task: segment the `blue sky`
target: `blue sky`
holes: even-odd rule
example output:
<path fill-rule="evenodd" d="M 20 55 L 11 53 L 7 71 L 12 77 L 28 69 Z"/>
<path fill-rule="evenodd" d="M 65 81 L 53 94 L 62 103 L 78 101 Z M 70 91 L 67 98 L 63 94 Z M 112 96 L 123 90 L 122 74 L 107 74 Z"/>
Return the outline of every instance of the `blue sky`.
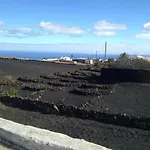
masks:
<path fill-rule="evenodd" d="M 112 54 L 114 53 L 117 54 L 125 51 L 132 54 L 150 54 L 150 20 L 149 16 L 150 12 L 149 5 L 150 7 L 150 0 L 140 0 L 136 1 L 132 0 L 66 0 L 54 0 L 56 1 L 46 0 L 0 0 L 0 50 L 9 50 L 32 51 L 55 51 L 60 52 L 92 53 L 97 50 L 99 53 L 103 53 L 104 42 L 107 41 L 108 43 L 108 52 Z"/>

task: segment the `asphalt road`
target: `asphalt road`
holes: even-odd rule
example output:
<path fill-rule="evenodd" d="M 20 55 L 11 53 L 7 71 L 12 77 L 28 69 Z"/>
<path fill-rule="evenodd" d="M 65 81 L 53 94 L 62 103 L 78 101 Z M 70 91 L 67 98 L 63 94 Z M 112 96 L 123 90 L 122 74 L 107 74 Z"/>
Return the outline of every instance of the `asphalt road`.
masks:
<path fill-rule="evenodd" d="M 0 138 L 0 150 L 26 150 L 22 148 L 21 148 L 18 146 L 14 145 L 11 143 L 7 141 L 5 141 Z"/>
<path fill-rule="evenodd" d="M 2 145 L 0 145 L 0 150 L 13 150 L 11 149 L 10 149 Z"/>
<path fill-rule="evenodd" d="M 12 149 L 10 145 L 6 144 L 8 143 L 6 142 L 0 138 L 0 150 L 15 150 L 13 149 Z"/>

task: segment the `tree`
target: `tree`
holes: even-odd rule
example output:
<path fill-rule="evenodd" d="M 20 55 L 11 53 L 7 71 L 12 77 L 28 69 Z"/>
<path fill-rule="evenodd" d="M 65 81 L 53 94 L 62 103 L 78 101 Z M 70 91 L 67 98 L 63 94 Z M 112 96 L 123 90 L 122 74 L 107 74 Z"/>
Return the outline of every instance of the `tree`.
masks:
<path fill-rule="evenodd" d="M 124 53 L 121 54 L 119 58 L 120 59 L 124 59 L 129 58 L 128 54 L 124 52 Z"/>

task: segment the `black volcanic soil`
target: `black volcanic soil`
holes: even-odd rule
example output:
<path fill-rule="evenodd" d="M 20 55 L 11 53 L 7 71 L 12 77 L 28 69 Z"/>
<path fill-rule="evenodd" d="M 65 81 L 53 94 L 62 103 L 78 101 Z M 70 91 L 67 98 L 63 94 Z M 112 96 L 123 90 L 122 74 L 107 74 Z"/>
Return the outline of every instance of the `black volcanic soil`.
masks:
<path fill-rule="evenodd" d="M 126 83 L 104 84 L 96 83 L 101 74 L 100 69 L 87 69 L 82 66 L 58 64 L 50 63 L 46 62 L 0 59 L 0 89 L 5 90 L 14 89 L 18 90 L 21 97 L 31 97 L 37 101 L 41 101 L 44 105 L 48 102 L 56 105 L 61 103 L 67 107 L 70 106 L 74 106 L 77 108 L 90 111 L 92 110 L 109 114 L 126 114 L 135 117 L 150 117 L 150 103 L 149 99 L 150 95 L 150 84 Z M 122 127 L 115 125 L 106 124 L 91 120 L 86 120 L 77 118 L 55 115 L 46 114 L 9 107 L 3 104 L 0 98 L 0 117 L 12 120 L 17 122 L 51 130 L 66 134 L 76 138 L 80 138 L 117 150 L 146 150 L 150 149 L 150 131 L 132 128 Z"/>
<path fill-rule="evenodd" d="M 82 67 L 80 66 L 74 65 L 58 64 L 47 62 L 34 61 L 18 60 L 0 59 L 0 72 L 1 74 L 5 74 L 18 77 L 19 76 L 38 76 L 44 73 L 47 74 L 48 74 L 56 72 L 69 72 L 77 70 Z"/>
<path fill-rule="evenodd" d="M 67 106 L 71 105 L 75 106 L 79 106 L 84 103 L 91 100 L 91 98 L 93 99 L 93 97 L 85 97 L 86 96 L 76 95 L 76 96 L 65 91 L 54 91 L 46 93 L 45 93 L 40 100 L 43 101 L 48 101 L 52 102 L 51 101 L 55 104 L 59 103 L 61 100 L 66 106 L 69 105 Z"/>
<path fill-rule="evenodd" d="M 74 118 L 61 116 L 51 115 L 45 115 L 35 112 L 26 111 L 15 108 L 8 107 L 3 105 L 0 105 L 0 117 L 18 122 L 24 124 L 46 129 L 66 134 L 72 137 L 77 138 L 84 139 L 91 142 L 102 145 L 106 147 L 111 148 L 114 150 L 149 150 L 150 146 L 150 131 L 146 131 L 138 129 L 128 128 L 111 125 L 101 123 L 94 121 L 89 120 L 85 120 Z"/>
<path fill-rule="evenodd" d="M 104 96 L 103 100 L 99 101 L 95 104 L 88 106 L 88 110 L 90 106 L 90 109 L 98 110 L 106 108 L 109 108 L 108 112 L 112 114 L 116 114 L 119 112 L 124 114 L 124 113 L 128 114 L 132 116 L 137 116 L 141 117 L 143 116 L 150 117 L 150 84 L 129 83 L 128 83 L 121 83 L 117 85 L 118 86 L 114 89 L 113 93 L 107 96 Z"/>

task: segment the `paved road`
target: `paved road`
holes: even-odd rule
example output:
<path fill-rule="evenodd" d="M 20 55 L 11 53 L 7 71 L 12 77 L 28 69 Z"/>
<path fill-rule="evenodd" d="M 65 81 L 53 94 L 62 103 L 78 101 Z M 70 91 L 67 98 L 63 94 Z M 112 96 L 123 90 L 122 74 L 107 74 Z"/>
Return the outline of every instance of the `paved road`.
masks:
<path fill-rule="evenodd" d="M 11 148 L 7 143 L 8 142 L 6 142 L 0 138 L 0 150 L 14 150 L 12 149 Z"/>
<path fill-rule="evenodd" d="M 11 149 L 10 149 L 2 145 L 0 145 L 0 150 L 13 150 Z"/>
<path fill-rule="evenodd" d="M 13 144 L 3 140 L 0 138 L 0 150 L 24 150 L 24 149 L 19 147 L 15 145 L 13 145 Z"/>

